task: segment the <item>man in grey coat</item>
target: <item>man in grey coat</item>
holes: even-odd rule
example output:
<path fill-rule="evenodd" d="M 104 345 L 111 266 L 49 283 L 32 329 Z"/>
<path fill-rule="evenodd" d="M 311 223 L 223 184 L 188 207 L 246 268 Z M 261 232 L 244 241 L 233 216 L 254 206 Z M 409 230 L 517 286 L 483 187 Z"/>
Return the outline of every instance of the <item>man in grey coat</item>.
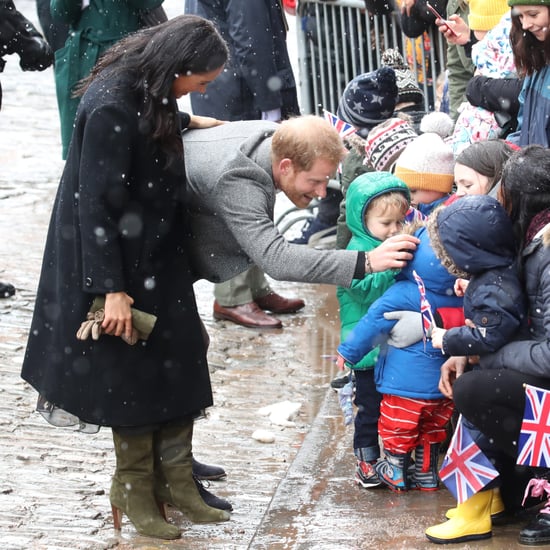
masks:
<path fill-rule="evenodd" d="M 319 250 L 289 243 L 278 231 L 273 221 L 276 193 L 281 190 L 297 207 L 306 208 L 313 198 L 325 196 L 329 180 L 334 174 L 345 152 L 338 132 L 327 121 L 315 116 L 304 116 L 285 121 L 280 124 L 267 121 L 251 121 L 233 122 L 212 128 L 184 132 L 184 139 L 187 191 L 192 232 L 191 247 L 195 277 L 215 282 L 224 281 L 247 269 L 253 262 L 274 279 L 315 283 L 324 283 L 349 287 L 355 278 L 362 278 L 366 273 L 402 268 L 411 257 L 418 240 L 411 235 L 398 235 L 387 240 L 373 251 Z"/>
<path fill-rule="evenodd" d="M 300 114 L 296 84 L 286 43 L 288 26 L 280 0 L 185 0 L 185 12 L 202 16 L 215 24 L 230 48 L 230 57 L 222 73 L 209 85 L 206 93 L 194 93 L 190 95 L 193 114 L 229 121 L 256 120 L 269 120 L 277 122 Z M 275 313 L 293 313 L 303 308 L 305 304 L 301 299 L 286 298 L 274 292 L 261 269 L 253 264 L 249 269 L 222 283 L 214 285 L 214 318 L 227 320 L 252 328 L 282 328 L 282 321 L 275 316 L 266 314 L 264 309 Z"/>

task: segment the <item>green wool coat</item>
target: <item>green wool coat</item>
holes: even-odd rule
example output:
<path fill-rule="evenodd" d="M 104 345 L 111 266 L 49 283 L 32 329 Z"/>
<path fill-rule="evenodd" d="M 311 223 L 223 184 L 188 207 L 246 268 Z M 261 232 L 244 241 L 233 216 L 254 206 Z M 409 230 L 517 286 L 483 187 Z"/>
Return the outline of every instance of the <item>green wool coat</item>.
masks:
<path fill-rule="evenodd" d="M 346 193 L 346 222 L 352 236 L 347 247 L 348 250 L 370 251 L 380 245 L 381 241 L 370 234 L 364 222 L 364 215 L 370 203 L 374 198 L 391 191 L 401 191 L 409 198 L 409 192 L 407 186 L 399 179 L 387 172 L 369 172 L 358 177 L 352 182 Z M 362 279 L 354 279 L 350 288 L 337 287 L 337 295 L 340 306 L 341 342 L 345 339 L 361 318 L 367 313 L 368 309 L 394 282 L 395 272 L 387 269 L 387 271 L 367 275 Z M 360 361 L 354 365 L 354 369 L 365 369 L 374 367 L 378 354 L 378 348 L 375 348 Z"/>
<path fill-rule="evenodd" d="M 71 140 L 76 113 L 80 99 L 73 97 L 74 86 L 89 74 L 102 53 L 119 40 L 142 27 L 140 13 L 160 6 L 164 0 L 90 0 L 89 6 L 82 10 L 82 0 L 51 0 L 50 8 L 54 20 L 70 25 L 70 33 L 64 47 L 55 52 L 55 76 L 58 105 L 60 116 L 62 147 L 62 157 L 66 160 L 69 145 Z"/>

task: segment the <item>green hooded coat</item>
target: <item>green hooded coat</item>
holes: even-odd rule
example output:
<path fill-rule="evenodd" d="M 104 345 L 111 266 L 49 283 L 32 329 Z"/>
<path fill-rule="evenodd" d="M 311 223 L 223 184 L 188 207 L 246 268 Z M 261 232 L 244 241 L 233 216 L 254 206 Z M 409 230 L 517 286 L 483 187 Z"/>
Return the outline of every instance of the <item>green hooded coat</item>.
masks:
<path fill-rule="evenodd" d="M 75 85 L 82 79 L 88 76 L 102 53 L 122 38 L 144 26 L 141 17 L 143 12 L 160 6 L 164 0 L 90 0 L 89 5 L 84 8 L 82 0 L 51 0 L 50 8 L 53 19 L 69 25 L 70 31 L 65 46 L 55 52 L 55 76 L 58 105 L 60 116 L 62 147 L 62 158 L 66 159 L 80 97 L 73 97 Z"/>

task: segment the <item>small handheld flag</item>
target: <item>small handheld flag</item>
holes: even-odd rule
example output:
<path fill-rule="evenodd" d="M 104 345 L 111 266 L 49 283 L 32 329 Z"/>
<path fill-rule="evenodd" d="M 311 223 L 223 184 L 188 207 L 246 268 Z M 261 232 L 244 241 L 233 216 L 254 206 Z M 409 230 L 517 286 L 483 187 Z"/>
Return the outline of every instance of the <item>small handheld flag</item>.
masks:
<path fill-rule="evenodd" d="M 550 392 L 546 390 L 533 386 L 525 384 L 525 404 L 524 415 L 519 438 L 517 464 L 523 465 L 544 467 L 546 468 L 550 466 Z"/>
<path fill-rule="evenodd" d="M 423 330 L 423 340 L 425 345 L 427 338 L 430 337 L 432 328 L 435 327 L 435 322 L 431 306 L 427 298 L 424 284 L 422 279 L 414 269 L 413 271 L 413 275 L 418 287 L 420 294 L 420 311 L 422 316 Z"/>
<path fill-rule="evenodd" d="M 332 113 L 324 109 L 324 117 L 338 132 L 341 138 L 343 138 L 355 133 L 357 132 L 354 126 L 342 120 Z"/>
<path fill-rule="evenodd" d="M 467 500 L 499 475 L 498 472 L 472 439 L 468 430 L 463 424 L 462 415 L 461 415 L 439 473 L 442 481 L 460 504 Z"/>

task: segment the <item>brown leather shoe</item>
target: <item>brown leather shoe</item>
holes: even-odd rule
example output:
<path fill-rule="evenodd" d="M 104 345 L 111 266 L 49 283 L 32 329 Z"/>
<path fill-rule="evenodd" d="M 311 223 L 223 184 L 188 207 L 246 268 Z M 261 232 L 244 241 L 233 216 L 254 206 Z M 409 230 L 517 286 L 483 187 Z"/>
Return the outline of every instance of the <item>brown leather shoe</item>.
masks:
<path fill-rule="evenodd" d="M 256 304 L 263 310 L 268 310 L 274 313 L 294 313 L 305 307 L 305 302 L 300 299 L 287 299 L 273 292 L 272 292 L 264 296 L 255 299 Z"/>
<path fill-rule="evenodd" d="M 246 304 L 232 307 L 224 307 L 214 300 L 213 315 L 215 319 L 227 320 L 246 327 L 253 328 L 282 328 L 282 322 L 278 319 L 264 313 L 254 301 Z"/>

